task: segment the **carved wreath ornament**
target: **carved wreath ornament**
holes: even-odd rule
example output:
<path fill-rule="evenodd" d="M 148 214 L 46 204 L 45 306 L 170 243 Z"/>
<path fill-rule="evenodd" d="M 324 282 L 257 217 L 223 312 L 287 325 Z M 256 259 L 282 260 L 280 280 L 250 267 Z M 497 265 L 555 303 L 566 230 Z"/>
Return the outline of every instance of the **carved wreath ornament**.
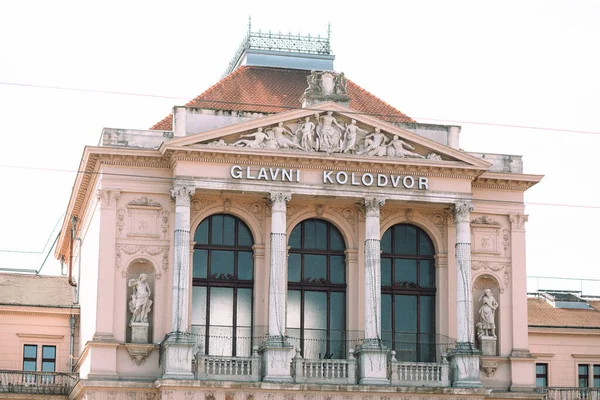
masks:
<path fill-rule="evenodd" d="M 369 156 L 442 160 L 441 156 L 435 153 L 423 155 L 416 152 L 414 146 L 410 144 L 398 136 L 383 132 L 378 128 L 359 126 L 355 120 L 344 121 L 335 117 L 331 110 L 324 113 L 316 113 L 312 116 L 307 116 L 295 122 L 280 122 L 273 126 L 260 127 L 254 132 L 241 135 L 238 140 L 228 143 L 223 139 L 216 140 L 205 144 L 209 146 L 230 146 L 252 148 L 260 148 L 308 152 L 316 152 L 353 154 Z"/>

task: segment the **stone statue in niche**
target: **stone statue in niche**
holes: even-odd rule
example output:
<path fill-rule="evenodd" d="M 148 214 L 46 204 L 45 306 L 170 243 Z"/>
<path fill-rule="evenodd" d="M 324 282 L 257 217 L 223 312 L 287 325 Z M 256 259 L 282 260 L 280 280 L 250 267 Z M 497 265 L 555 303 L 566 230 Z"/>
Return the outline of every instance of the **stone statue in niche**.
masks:
<path fill-rule="evenodd" d="M 380 128 L 375 128 L 375 131 L 366 135 L 365 138 L 365 148 L 362 150 L 356 153 L 360 155 L 379 156 L 385 156 L 387 153 L 387 149 L 386 144 L 389 139 L 387 137 L 384 133 L 381 133 Z"/>
<path fill-rule="evenodd" d="M 401 158 L 425 158 L 425 157 L 410 150 L 416 150 L 413 146 L 400 139 L 397 135 L 394 135 L 392 141 L 388 144 L 387 155 L 393 157 L 393 156 Z"/>
<path fill-rule="evenodd" d="M 240 146 L 245 147 L 256 148 L 267 147 L 267 141 L 271 139 L 270 135 L 264 132 L 263 133 L 263 128 L 258 128 L 258 130 L 254 133 L 242 135 L 239 137 L 253 138 L 251 139 L 242 139 L 238 140 L 231 145 L 235 146 Z"/>
<path fill-rule="evenodd" d="M 319 139 L 319 151 L 326 151 L 329 155 L 333 152 L 340 152 L 342 145 L 342 132 L 346 131 L 342 124 L 341 126 L 333 115 L 332 111 L 328 111 L 325 116 L 319 116 L 317 113 L 315 116 L 319 125 L 317 127 L 317 136 Z"/>
<path fill-rule="evenodd" d="M 132 315 L 130 323 L 148 323 L 148 315 L 151 310 L 152 302 L 150 298 L 151 294 L 150 288 L 147 282 L 147 274 L 143 273 L 136 279 L 130 279 L 128 283 L 128 287 L 133 287 L 133 292 L 129 304 L 129 308 Z"/>
<path fill-rule="evenodd" d="M 485 289 L 482 295 L 479 300 L 482 304 L 479 310 L 481 327 L 483 330 L 485 336 L 493 337 L 496 338 L 495 312 L 498 307 L 498 303 L 493 296 L 490 289 Z"/>
<path fill-rule="evenodd" d="M 347 125 L 345 131 L 344 135 L 344 139 L 345 147 L 343 151 L 345 153 L 356 153 L 356 138 L 358 132 L 362 132 L 365 134 L 369 133 L 367 131 L 360 128 L 356 125 L 356 120 L 352 119 L 350 124 Z"/>

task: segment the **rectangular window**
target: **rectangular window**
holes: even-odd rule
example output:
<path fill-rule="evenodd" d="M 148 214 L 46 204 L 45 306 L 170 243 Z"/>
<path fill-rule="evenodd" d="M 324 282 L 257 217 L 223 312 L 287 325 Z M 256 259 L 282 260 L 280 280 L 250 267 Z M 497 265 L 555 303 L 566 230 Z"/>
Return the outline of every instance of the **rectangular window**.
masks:
<path fill-rule="evenodd" d="M 581 388 L 585 388 L 589 387 L 589 366 L 587 365 L 578 365 L 578 387 Z"/>
<path fill-rule="evenodd" d="M 594 365 L 593 366 L 593 387 L 598 388 L 600 387 L 600 365 L 596 365 L 598 364 Z"/>
<path fill-rule="evenodd" d="M 547 387 L 548 385 L 548 364 L 546 363 L 537 363 L 536 366 L 536 386 L 539 387 Z"/>
<path fill-rule="evenodd" d="M 56 346 L 42 346 L 42 372 L 55 372 L 56 368 Z"/>
<path fill-rule="evenodd" d="M 33 345 L 25 344 L 23 352 L 23 371 L 37 371 L 37 345 Z"/>

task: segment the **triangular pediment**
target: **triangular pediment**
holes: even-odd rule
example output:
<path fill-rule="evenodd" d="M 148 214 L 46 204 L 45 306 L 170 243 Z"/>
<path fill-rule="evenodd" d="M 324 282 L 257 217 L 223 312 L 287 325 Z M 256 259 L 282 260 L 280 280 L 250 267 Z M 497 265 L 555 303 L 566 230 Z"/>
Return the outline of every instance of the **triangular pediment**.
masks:
<path fill-rule="evenodd" d="M 300 154 L 318 157 L 342 157 L 347 160 L 354 158 L 358 160 L 372 159 L 396 161 L 401 160 L 422 163 L 448 164 L 487 170 L 490 164 L 485 161 L 467 154 L 371 116 L 361 114 L 335 103 L 323 103 L 307 109 L 300 109 L 268 116 L 200 133 L 166 141 L 161 150 L 186 148 L 235 149 L 245 152 L 286 155 Z"/>

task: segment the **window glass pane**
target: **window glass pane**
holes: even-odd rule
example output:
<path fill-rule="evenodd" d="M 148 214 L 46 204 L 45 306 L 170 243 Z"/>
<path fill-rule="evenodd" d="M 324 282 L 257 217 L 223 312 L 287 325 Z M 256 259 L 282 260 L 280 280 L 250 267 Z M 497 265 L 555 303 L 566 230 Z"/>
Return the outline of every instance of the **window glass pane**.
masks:
<path fill-rule="evenodd" d="M 345 250 L 345 244 L 343 238 L 341 234 L 336 228 L 332 226 L 330 230 L 330 249 L 333 250 L 337 250 L 341 251 Z"/>
<path fill-rule="evenodd" d="M 236 356 L 240 356 L 247 357 L 251 355 L 252 351 L 252 342 L 251 327 L 238 327 L 236 331 Z"/>
<path fill-rule="evenodd" d="M 330 271 L 331 277 L 330 282 L 336 284 L 341 284 L 345 283 L 345 256 L 330 256 Z"/>
<path fill-rule="evenodd" d="M 233 322 L 233 288 L 210 288 L 210 326 L 231 326 Z"/>
<path fill-rule="evenodd" d="M 305 294 L 304 326 L 308 329 L 327 329 L 327 293 L 323 292 L 306 291 Z"/>
<path fill-rule="evenodd" d="M 536 386 L 539 387 L 547 387 L 547 379 L 543 377 L 537 377 L 536 380 Z"/>
<path fill-rule="evenodd" d="M 381 258 L 381 285 L 384 286 L 391 286 L 392 284 L 392 259 L 388 258 Z"/>
<path fill-rule="evenodd" d="M 395 305 L 394 309 L 395 313 L 395 332 L 417 332 L 417 296 L 401 295 L 395 295 Z"/>
<path fill-rule="evenodd" d="M 593 375 L 600 375 L 600 365 L 593 365 Z"/>
<path fill-rule="evenodd" d="M 419 264 L 420 272 L 419 282 L 419 286 L 425 288 L 431 288 L 435 287 L 435 279 L 434 260 L 420 260 Z"/>
<path fill-rule="evenodd" d="M 216 326 L 210 325 L 209 331 L 209 354 L 217 356 L 231 356 L 233 352 L 232 348 L 233 346 L 233 327 Z"/>
<path fill-rule="evenodd" d="M 547 369 L 547 365 L 545 364 L 536 364 L 536 374 L 546 374 Z"/>
<path fill-rule="evenodd" d="M 328 245 L 327 228 L 327 224 L 325 221 L 321 221 L 317 220 L 315 223 L 315 232 L 316 248 L 322 250 L 326 250 Z"/>
<path fill-rule="evenodd" d="M 241 246 L 252 246 L 253 242 L 252 236 L 250 231 L 248 227 L 241 221 L 238 221 L 238 245 Z"/>
<path fill-rule="evenodd" d="M 290 236 L 289 241 L 289 246 L 294 249 L 298 249 L 301 248 L 301 224 L 298 224 L 293 230 Z"/>
<path fill-rule="evenodd" d="M 294 290 L 288 290 L 287 309 L 287 322 L 288 328 L 300 328 L 300 304 L 301 300 L 300 291 Z"/>
<path fill-rule="evenodd" d="M 196 242 L 196 244 L 208 244 L 208 219 L 204 219 L 201 223 L 196 230 L 194 237 L 194 242 Z"/>
<path fill-rule="evenodd" d="M 303 222 L 304 228 L 304 249 L 314 249 L 316 246 L 316 235 L 315 220 L 308 220 Z"/>
<path fill-rule="evenodd" d="M 304 257 L 304 280 L 307 280 L 311 282 L 316 281 L 326 280 L 327 276 L 327 256 L 323 255 L 318 255 L 306 254 Z"/>
<path fill-rule="evenodd" d="M 412 226 L 408 225 L 399 225 L 394 228 L 396 229 L 395 236 L 395 254 L 417 254 L 416 241 L 416 228 Z"/>
<path fill-rule="evenodd" d="M 578 368 L 578 374 L 581 375 L 588 375 L 588 366 L 586 365 L 579 365 Z"/>
<path fill-rule="evenodd" d="M 420 312 L 419 318 L 420 332 L 423 334 L 435 333 L 435 311 L 434 296 L 420 296 L 420 300 L 419 304 Z"/>
<path fill-rule="evenodd" d="M 35 345 L 24 345 L 24 358 L 37 358 L 37 346 Z"/>
<path fill-rule="evenodd" d="M 212 215 L 211 240 L 211 244 L 216 245 L 223 245 L 223 215 Z"/>
<path fill-rule="evenodd" d="M 253 253 L 249 252 L 240 251 L 238 254 L 238 280 L 253 280 Z"/>
<path fill-rule="evenodd" d="M 381 249 L 383 253 L 392 253 L 392 229 L 390 228 L 385 232 L 381 241 Z"/>
<path fill-rule="evenodd" d="M 417 261 L 413 259 L 394 259 L 395 279 L 395 283 L 410 283 L 417 284 Z"/>
<path fill-rule="evenodd" d="M 237 323 L 238 327 L 242 326 L 247 327 L 251 327 L 252 313 L 252 289 L 238 289 L 237 294 Z"/>
<path fill-rule="evenodd" d="M 301 282 L 301 255 L 294 253 L 290 253 L 288 259 L 288 282 Z"/>
<path fill-rule="evenodd" d="M 192 289 L 192 298 L 191 319 L 193 325 L 206 325 L 206 298 L 207 288 L 203 287 L 194 286 Z"/>
<path fill-rule="evenodd" d="M 23 370 L 26 371 L 36 371 L 36 361 L 24 361 L 23 366 Z"/>
<path fill-rule="evenodd" d="M 381 294 L 381 320 L 382 332 L 387 332 L 392 333 L 392 295 L 388 294 Z"/>
<path fill-rule="evenodd" d="M 193 278 L 199 278 L 206 279 L 207 277 L 208 250 L 195 249 L 193 253 Z"/>
<path fill-rule="evenodd" d="M 232 251 L 215 250 L 211 252 L 211 258 L 210 267 L 211 277 L 219 279 L 223 279 L 229 276 L 233 276 L 234 272 L 234 252 Z"/>
<path fill-rule="evenodd" d="M 341 292 L 332 292 L 330 296 L 330 329 L 333 330 L 340 331 L 344 330 L 345 326 L 345 294 Z"/>
<path fill-rule="evenodd" d="M 43 346 L 42 353 L 42 358 L 47 359 L 55 359 L 56 357 L 56 347 L 54 346 Z"/>
<path fill-rule="evenodd" d="M 235 241 L 235 218 L 229 215 L 225 215 L 223 218 L 223 244 L 229 246 L 233 246 Z"/>
<path fill-rule="evenodd" d="M 49 372 L 54 372 L 55 370 L 55 362 L 53 361 L 46 361 L 42 362 L 42 371 Z"/>
<path fill-rule="evenodd" d="M 419 254 L 422 255 L 434 255 L 433 247 L 431 242 L 428 236 L 425 232 L 421 231 L 419 239 L 420 239 L 419 244 Z"/>

